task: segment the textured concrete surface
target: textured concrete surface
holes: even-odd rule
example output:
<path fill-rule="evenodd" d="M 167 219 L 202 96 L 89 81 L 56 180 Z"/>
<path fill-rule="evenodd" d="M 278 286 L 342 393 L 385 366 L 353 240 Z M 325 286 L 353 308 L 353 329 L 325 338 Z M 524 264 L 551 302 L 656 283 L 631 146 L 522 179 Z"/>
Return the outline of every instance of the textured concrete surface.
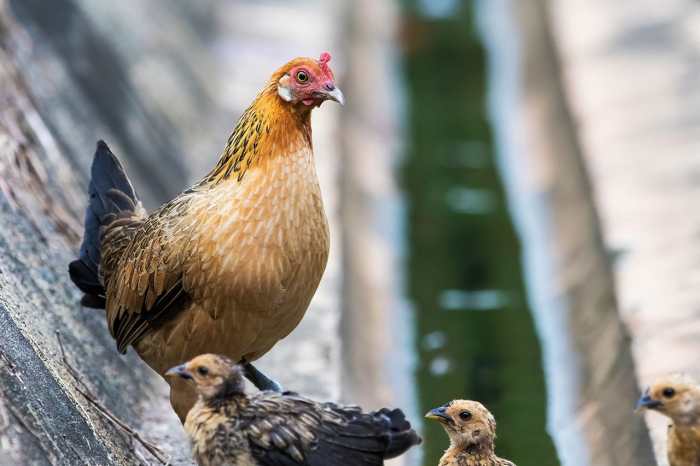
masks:
<path fill-rule="evenodd" d="M 532 307 L 542 342 L 549 397 L 549 427 L 562 462 L 565 466 L 637 466 L 655 464 L 650 442 L 642 419 L 633 414 L 631 407 L 639 394 L 627 330 L 620 319 L 613 276 L 601 235 L 600 224 L 583 159 L 576 122 L 569 108 L 556 48 L 548 21 L 548 0 L 526 2 L 485 0 L 482 4 L 483 21 L 482 29 L 491 50 L 491 111 L 497 134 L 499 152 L 517 227 L 523 241 L 525 266 Z"/>
<path fill-rule="evenodd" d="M 700 117 L 700 3 L 694 0 L 642 1 L 554 0 L 551 19 L 560 52 L 567 93 L 576 123 L 586 167 L 590 174 L 597 207 L 601 217 L 605 244 L 611 256 L 615 257 L 614 274 L 620 312 L 631 333 L 633 353 L 642 387 L 659 375 L 679 371 L 700 377 L 700 312 L 698 236 L 700 232 Z M 665 445 L 665 418 L 652 413 L 647 415 L 660 464 L 666 464 Z M 634 400 L 619 400 L 631 407 Z"/>
<path fill-rule="evenodd" d="M 77 392 L 78 383 L 69 373 L 61 359 L 55 330 L 60 330 L 72 363 L 88 385 L 108 407 L 132 423 L 144 406 L 140 403 L 164 406 L 165 399 L 159 400 L 152 375 L 131 358 L 118 358 L 99 312 L 82 311 L 77 304 L 78 295 L 67 279 L 66 266 L 78 238 L 79 216 L 84 178 L 70 169 L 70 163 L 57 148 L 57 144 L 33 103 L 23 80 L 10 53 L 13 49 L 7 35 L 19 33 L 5 14 L 0 11 L 2 28 L 0 54 L 0 218 L 0 328 L 3 343 L 0 347 L 0 410 L 5 426 L 0 432 L 0 464 L 139 464 L 131 447 Z M 113 374 L 125 374 L 111 381 Z"/>

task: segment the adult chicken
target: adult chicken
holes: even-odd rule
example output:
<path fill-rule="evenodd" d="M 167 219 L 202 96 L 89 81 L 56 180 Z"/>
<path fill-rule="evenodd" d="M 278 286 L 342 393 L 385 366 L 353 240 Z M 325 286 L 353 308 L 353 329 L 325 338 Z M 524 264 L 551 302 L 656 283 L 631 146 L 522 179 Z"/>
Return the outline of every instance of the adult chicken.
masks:
<path fill-rule="evenodd" d="M 99 141 L 92 167 L 84 236 L 79 258 L 68 266 L 73 282 L 84 292 L 83 305 L 105 309 L 109 329 L 121 354 L 132 345 L 142 359 L 162 376 L 168 368 L 202 353 L 218 353 L 245 364 L 246 376 L 262 389 L 280 388 L 250 365 L 294 329 L 301 320 L 322 278 L 329 251 L 329 234 L 312 151 L 311 111 L 328 99 L 343 104 L 343 93 L 336 87 L 327 52 L 318 59 L 296 58 L 278 69 L 239 120 L 216 166 L 201 181 L 149 215 L 144 210 L 123 168 L 104 142 Z M 197 398 L 190 386 L 171 380 L 171 403 L 182 421 Z"/>

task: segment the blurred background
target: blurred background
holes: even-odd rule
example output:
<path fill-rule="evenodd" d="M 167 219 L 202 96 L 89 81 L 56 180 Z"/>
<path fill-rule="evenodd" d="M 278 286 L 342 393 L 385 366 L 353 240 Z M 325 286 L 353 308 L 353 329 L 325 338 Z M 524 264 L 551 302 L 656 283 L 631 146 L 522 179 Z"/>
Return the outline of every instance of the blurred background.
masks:
<path fill-rule="evenodd" d="M 0 0 L 0 323 L 0 357 L 0 434 L 0 464 L 116 464 L 159 464 L 120 435 L 81 398 L 62 361 L 53 330 L 59 329 L 81 372 L 106 405 L 166 451 L 173 464 L 191 464 L 177 419 L 170 413 L 165 385 L 135 357 L 119 358 L 100 315 L 82 310 L 64 269 L 80 242 L 88 169 L 96 139 L 104 138 L 122 159 L 147 207 L 153 208 L 195 182 L 215 163 L 235 122 L 275 69 L 293 57 L 331 51 L 336 79 L 348 102 L 344 108 L 325 104 L 313 118 L 315 155 L 331 227 L 332 253 L 322 285 L 300 327 L 260 362 L 286 386 L 321 399 L 336 399 L 369 407 L 402 406 L 425 437 L 422 447 L 391 465 L 434 466 L 449 443 L 440 426 L 422 419 L 425 411 L 459 397 L 486 403 L 498 420 L 497 453 L 521 466 L 612 466 L 665 464 L 664 419 L 631 412 L 642 388 L 657 376 L 671 371 L 697 372 L 700 301 L 695 246 L 700 229 L 700 216 L 693 215 L 700 197 L 700 4 L 695 0 L 527 0 L 301 0 L 297 1 L 175 0 L 53 0 Z M 17 375 L 24 371 L 44 388 L 28 392 Z"/>

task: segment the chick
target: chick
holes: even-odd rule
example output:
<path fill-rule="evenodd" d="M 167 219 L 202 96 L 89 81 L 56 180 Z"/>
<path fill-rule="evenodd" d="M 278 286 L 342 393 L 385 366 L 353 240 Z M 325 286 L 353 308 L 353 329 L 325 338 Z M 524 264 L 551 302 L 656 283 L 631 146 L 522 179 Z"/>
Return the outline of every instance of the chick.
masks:
<path fill-rule="evenodd" d="M 290 392 L 281 393 L 266 391 L 250 395 L 245 394 L 242 368 L 224 356 L 205 354 L 167 371 L 166 375 L 179 377 L 191 381 L 200 397 L 187 416 L 184 426 L 192 443 L 194 457 L 200 466 L 221 466 L 228 465 L 251 466 L 367 466 L 382 465 L 384 460 L 398 456 L 422 441 L 399 410 L 384 409 L 366 414 L 356 407 L 344 407 L 331 403 L 319 403 Z"/>
<path fill-rule="evenodd" d="M 668 429 L 667 438 L 667 453 L 670 466 L 700 466 L 700 388 L 691 380 L 686 377 L 677 375 L 660 378 L 648 388 L 637 403 L 637 408 L 656 411 L 670 418 L 671 422 Z"/>
<path fill-rule="evenodd" d="M 440 407 L 433 409 L 426 414 L 426 418 L 436 420 L 441 423 L 450 439 L 450 446 L 446 451 L 439 462 L 439 466 L 516 466 L 510 461 L 497 457 L 494 451 L 494 443 L 496 436 L 496 421 L 492 414 L 479 402 L 468 400 L 454 400 Z"/>

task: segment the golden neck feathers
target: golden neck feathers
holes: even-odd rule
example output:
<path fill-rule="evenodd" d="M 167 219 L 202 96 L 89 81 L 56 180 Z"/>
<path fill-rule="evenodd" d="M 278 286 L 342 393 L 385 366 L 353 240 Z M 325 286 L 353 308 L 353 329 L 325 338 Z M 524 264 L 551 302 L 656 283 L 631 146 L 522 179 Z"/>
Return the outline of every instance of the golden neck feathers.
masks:
<path fill-rule="evenodd" d="M 227 180 L 241 181 L 250 168 L 257 165 L 261 166 L 276 159 L 295 152 L 305 145 L 311 150 L 311 134 L 310 109 L 298 107 L 283 101 L 277 94 L 277 82 L 280 77 L 274 74 L 270 82 L 243 114 L 237 123 L 217 164 L 201 181 L 199 185 L 215 185 Z"/>

